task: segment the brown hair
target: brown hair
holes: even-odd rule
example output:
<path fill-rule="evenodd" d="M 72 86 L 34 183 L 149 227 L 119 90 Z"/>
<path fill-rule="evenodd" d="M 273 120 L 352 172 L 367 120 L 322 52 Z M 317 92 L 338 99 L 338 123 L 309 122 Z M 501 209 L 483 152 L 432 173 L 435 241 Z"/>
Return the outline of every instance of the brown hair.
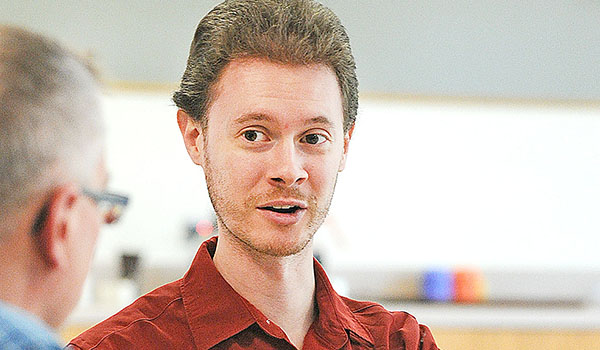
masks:
<path fill-rule="evenodd" d="M 205 128 L 207 124 L 206 113 L 214 93 L 213 89 L 226 65 L 234 59 L 249 57 L 266 58 L 274 62 L 296 65 L 323 64 L 332 68 L 336 75 L 342 95 L 344 115 L 344 131 L 347 132 L 354 123 L 358 106 L 358 82 L 356 76 L 356 68 L 348 36 L 338 17 L 328 8 L 312 0 L 226 0 L 209 12 L 200 22 L 191 45 L 187 66 L 182 78 L 179 90 L 174 93 L 173 100 L 178 107 L 187 113 Z"/>

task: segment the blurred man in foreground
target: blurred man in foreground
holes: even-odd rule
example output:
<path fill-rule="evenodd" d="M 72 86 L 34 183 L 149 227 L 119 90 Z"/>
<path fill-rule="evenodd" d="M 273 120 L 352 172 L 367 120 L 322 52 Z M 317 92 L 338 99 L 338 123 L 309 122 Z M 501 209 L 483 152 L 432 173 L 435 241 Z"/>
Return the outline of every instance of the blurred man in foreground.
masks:
<path fill-rule="evenodd" d="M 103 124 L 101 119 L 99 87 L 90 69 L 82 60 L 46 38 L 12 26 L 0 26 L 0 349 L 59 349 L 54 331 L 65 319 L 76 304 L 91 261 L 97 236 L 101 224 L 115 221 L 126 202 L 126 198 L 104 192 L 107 178 L 103 156 Z"/>
<path fill-rule="evenodd" d="M 73 340 L 71 346 L 83 349 L 397 349 L 437 349 L 429 330 L 405 312 L 389 312 L 377 303 L 356 301 L 337 295 L 323 269 L 313 258 L 313 236 L 327 215 L 338 174 L 344 167 L 358 105 L 358 95 L 354 61 L 346 32 L 334 13 L 317 2 L 309 0 L 234 0 L 220 3 L 200 21 L 192 43 L 187 68 L 174 100 L 179 109 L 177 119 L 187 151 L 192 160 L 203 168 L 211 200 L 218 218 L 218 236 L 203 243 L 185 277 L 145 295 L 122 311 Z"/>

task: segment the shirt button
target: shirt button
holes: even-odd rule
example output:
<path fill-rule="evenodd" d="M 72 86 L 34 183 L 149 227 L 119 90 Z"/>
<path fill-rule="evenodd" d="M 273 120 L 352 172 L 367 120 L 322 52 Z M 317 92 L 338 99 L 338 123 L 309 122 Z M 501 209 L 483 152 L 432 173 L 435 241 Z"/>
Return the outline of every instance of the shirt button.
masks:
<path fill-rule="evenodd" d="M 268 319 L 267 318 L 266 322 L 269 326 L 271 323 L 272 322 Z"/>

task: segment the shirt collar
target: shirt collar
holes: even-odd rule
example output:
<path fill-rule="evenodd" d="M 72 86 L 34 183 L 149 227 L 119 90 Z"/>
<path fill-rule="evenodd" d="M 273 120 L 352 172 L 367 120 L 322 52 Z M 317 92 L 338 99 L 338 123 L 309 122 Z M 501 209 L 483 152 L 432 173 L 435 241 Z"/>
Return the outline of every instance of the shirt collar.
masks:
<path fill-rule="evenodd" d="M 342 297 L 335 292 L 322 266 L 321 266 L 315 258 L 314 263 L 316 286 L 316 300 L 319 310 L 319 316 L 313 327 L 316 334 L 331 345 L 332 348 L 341 348 L 348 339 L 348 334 L 352 335 L 356 340 L 361 340 L 372 346 L 374 342 L 371 334 L 356 318 L 353 312 L 344 301 Z"/>
<path fill-rule="evenodd" d="M 230 286 L 217 270 L 212 259 L 216 249 L 217 237 L 212 237 L 201 245 L 188 271 L 183 279 L 181 287 L 183 302 L 191 331 L 197 347 L 203 349 L 208 349 L 244 330 L 266 317 Z M 316 300 L 319 311 L 319 316 L 312 328 L 315 334 L 335 348 L 340 348 L 348 339 L 348 333 L 357 336 L 368 343 L 373 344 L 372 336 L 368 331 L 355 317 L 350 309 L 343 300 L 334 290 L 321 265 L 315 259 Z"/>
<path fill-rule="evenodd" d="M 212 259 L 216 248 L 217 237 L 213 237 L 202 244 L 182 282 L 181 288 L 183 303 L 196 346 L 201 349 L 208 349 L 240 332 L 257 321 L 247 307 L 249 303 L 242 297 L 227 283 L 216 269 Z"/>
<path fill-rule="evenodd" d="M 46 323 L 36 316 L 16 306 L 0 301 L 0 344 L 7 345 L 1 341 L 9 341 L 8 348 L 11 345 L 10 340 L 14 341 L 18 349 L 20 345 L 31 345 L 36 348 L 53 349 L 59 349 L 57 336 L 53 329 Z"/>

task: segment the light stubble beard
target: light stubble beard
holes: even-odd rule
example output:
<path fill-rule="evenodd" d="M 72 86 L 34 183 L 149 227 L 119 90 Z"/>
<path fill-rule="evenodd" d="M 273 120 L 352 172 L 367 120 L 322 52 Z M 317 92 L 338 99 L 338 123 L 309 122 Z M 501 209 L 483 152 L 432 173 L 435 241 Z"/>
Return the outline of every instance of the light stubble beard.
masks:
<path fill-rule="evenodd" d="M 213 170 L 207 157 L 204 172 L 209 196 L 217 217 L 220 235 L 229 235 L 246 247 L 258 254 L 276 257 L 285 257 L 300 254 L 312 242 L 314 235 L 325 219 L 329 210 L 337 182 L 337 175 L 330 192 L 326 195 L 326 200 L 320 207 L 317 196 L 305 196 L 297 189 L 279 189 L 275 188 L 267 193 L 256 195 L 250 195 L 245 199 L 242 209 L 232 200 L 233 196 L 229 193 L 225 182 Z M 249 218 L 245 214 L 258 210 L 256 205 L 280 198 L 292 198 L 306 202 L 308 206 L 304 215 L 308 217 L 308 223 L 302 228 L 297 241 L 287 244 L 279 244 L 272 240 L 262 244 L 256 232 L 249 232 L 243 223 Z"/>

